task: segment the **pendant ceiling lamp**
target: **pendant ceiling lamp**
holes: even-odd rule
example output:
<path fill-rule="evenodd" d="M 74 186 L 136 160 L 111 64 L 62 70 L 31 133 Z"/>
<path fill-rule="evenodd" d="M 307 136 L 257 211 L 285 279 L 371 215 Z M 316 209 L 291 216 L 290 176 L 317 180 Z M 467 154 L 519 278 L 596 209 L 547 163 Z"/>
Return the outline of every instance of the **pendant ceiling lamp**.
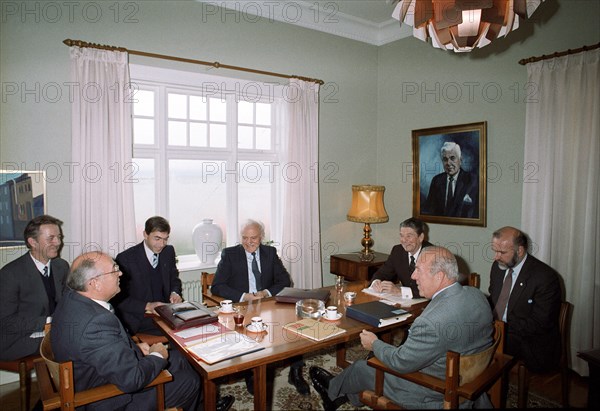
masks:
<path fill-rule="evenodd" d="M 413 36 L 426 42 L 429 37 L 434 47 L 461 52 L 468 52 L 474 49 L 483 47 L 491 43 L 496 38 L 506 36 L 510 31 L 515 30 L 519 27 L 519 18 L 528 19 L 544 0 L 392 0 L 396 5 L 392 17 L 413 27 Z"/>

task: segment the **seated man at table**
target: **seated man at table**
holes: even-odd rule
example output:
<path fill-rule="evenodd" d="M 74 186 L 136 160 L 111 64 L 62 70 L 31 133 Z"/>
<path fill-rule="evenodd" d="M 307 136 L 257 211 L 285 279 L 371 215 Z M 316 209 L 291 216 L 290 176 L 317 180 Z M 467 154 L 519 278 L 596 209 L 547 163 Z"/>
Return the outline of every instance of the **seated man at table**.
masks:
<path fill-rule="evenodd" d="M 484 294 L 474 287 L 464 287 L 457 281 L 459 276 L 456 259 L 447 249 L 440 247 L 428 247 L 423 249 L 417 261 L 412 277 L 417 283 L 421 295 L 431 300 L 421 315 L 416 318 L 409 331 L 408 338 L 403 345 L 396 347 L 380 341 L 374 333 L 363 330 L 360 336 L 363 347 L 373 351 L 374 355 L 387 366 L 401 373 L 420 371 L 444 379 L 446 366 L 446 353 L 450 350 L 463 354 L 480 353 L 492 344 L 493 327 L 491 310 Z M 336 377 L 320 367 L 311 367 L 310 374 L 314 386 L 321 396 L 326 410 L 335 410 L 349 399 L 354 406 L 360 406 L 359 395 L 362 390 L 374 390 L 375 380 L 375 369 L 367 365 L 366 360 L 358 360 Z M 385 376 L 384 395 L 406 409 L 442 408 L 444 398 L 442 394 L 390 375 Z M 485 394 L 474 405 L 492 407 Z"/>
<path fill-rule="evenodd" d="M 181 292 L 182 285 L 176 265 L 174 246 L 168 245 L 171 226 L 167 220 L 159 216 L 153 216 L 146 221 L 143 233 L 144 241 L 118 254 L 115 260 L 123 272 L 122 283 L 123 291 L 111 302 L 115 305 L 117 314 L 127 329 L 132 334 L 143 333 L 157 335 L 161 335 L 160 331 L 155 325 L 152 318 L 146 316 L 146 312 L 153 312 L 155 307 L 168 303 L 177 303 L 182 302 Z"/>
<path fill-rule="evenodd" d="M 253 220 L 249 220 L 241 227 L 241 244 L 231 247 L 225 248 L 222 253 L 211 288 L 211 293 L 237 302 L 250 301 L 273 296 L 280 292 L 283 288 L 291 285 L 291 278 L 277 254 L 277 250 L 273 247 L 261 244 L 265 234 L 263 224 Z M 300 394 L 305 395 L 310 394 L 310 389 L 302 374 L 303 362 L 302 358 L 294 357 L 288 380 L 290 384 L 294 385 Z M 253 382 L 249 373 L 246 379 L 248 391 L 253 392 Z"/>
<path fill-rule="evenodd" d="M 400 223 L 400 244 L 394 246 L 389 257 L 382 267 L 377 270 L 373 276 L 373 280 L 371 284 L 371 288 L 378 292 L 383 292 L 395 294 L 400 294 L 399 286 L 410 287 L 414 298 L 421 297 L 416 283 L 411 277 L 416 263 L 422 248 L 433 245 L 425 240 L 425 231 L 426 227 L 425 223 L 415 218 L 410 218 Z"/>

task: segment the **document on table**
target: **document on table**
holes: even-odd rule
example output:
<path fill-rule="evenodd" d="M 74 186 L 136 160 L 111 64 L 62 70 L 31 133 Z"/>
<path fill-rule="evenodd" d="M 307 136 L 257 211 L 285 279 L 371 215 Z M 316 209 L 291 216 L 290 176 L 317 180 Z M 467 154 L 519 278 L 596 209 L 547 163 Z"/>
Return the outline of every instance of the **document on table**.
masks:
<path fill-rule="evenodd" d="M 382 299 L 382 302 L 392 305 L 399 304 L 402 306 L 407 307 L 427 301 L 429 300 L 425 298 L 412 298 L 412 290 L 408 287 L 401 287 L 401 295 L 391 294 L 393 293 L 378 292 L 370 288 L 364 288 L 362 291 L 370 295 L 372 295 Z"/>

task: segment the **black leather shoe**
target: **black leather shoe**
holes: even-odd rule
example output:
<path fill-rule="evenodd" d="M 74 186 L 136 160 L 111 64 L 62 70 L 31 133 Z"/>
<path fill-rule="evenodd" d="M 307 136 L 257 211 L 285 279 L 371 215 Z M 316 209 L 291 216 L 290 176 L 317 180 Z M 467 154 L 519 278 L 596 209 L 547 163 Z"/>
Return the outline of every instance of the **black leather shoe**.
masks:
<path fill-rule="evenodd" d="M 292 385 L 294 385 L 298 393 L 305 396 L 310 394 L 310 389 L 308 383 L 304 379 L 302 373 L 302 367 L 291 367 L 288 378 L 288 382 Z"/>
<path fill-rule="evenodd" d="M 314 366 L 310 368 L 309 373 L 312 383 L 315 389 L 320 395 L 323 402 L 324 411 L 334 411 L 349 400 L 345 395 L 334 400 L 330 400 L 328 393 L 329 384 L 334 375 L 322 368 Z"/>
<path fill-rule="evenodd" d="M 254 395 L 254 384 L 253 373 L 251 372 L 247 373 L 246 372 L 245 379 L 246 387 L 248 392 L 252 395 Z"/>
<path fill-rule="evenodd" d="M 219 397 L 217 400 L 216 409 L 218 411 L 228 411 L 231 407 L 235 401 L 234 397 L 230 395 L 226 395 L 226 396 Z"/>

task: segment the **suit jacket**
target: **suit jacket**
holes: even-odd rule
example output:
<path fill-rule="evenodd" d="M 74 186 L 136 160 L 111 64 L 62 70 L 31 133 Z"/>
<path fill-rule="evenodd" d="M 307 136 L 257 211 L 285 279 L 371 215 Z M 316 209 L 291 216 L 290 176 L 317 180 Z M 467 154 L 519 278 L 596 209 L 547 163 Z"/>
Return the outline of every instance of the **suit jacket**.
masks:
<path fill-rule="evenodd" d="M 463 354 L 469 354 L 481 352 L 492 344 L 493 323 L 491 310 L 483 293 L 478 289 L 455 283 L 438 294 L 431 300 L 421 315 L 417 317 L 411 326 L 406 341 L 398 347 L 376 340 L 373 344 L 373 351 L 376 357 L 388 366 L 401 373 L 420 371 L 439 378 L 445 379 L 446 353 L 450 350 Z M 384 384 L 384 394 L 393 401 L 408 409 L 442 408 L 443 395 L 432 390 L 392 376 L 386 376 Z M 330 394 L 356 393 L 368 388 L 362 386 L 352 386 L 353 372 L 374 372 L 372 368 L 365 365 L 364 360 L 355 362 L 352 366 L 330 382 Z"/>
<path fill-rule="evenodd" d="M 140 328 L 144 329 L 153 328 L 152 318 L 144 318 L 146 302 L 153 302 L 151 284 L 149 278 L 153 269 L 146 255 L 143 242 L 117 254 L 116 261 L 123 273 L 121 280 L 121 292 L 111 300 L 117 311 L 118 315 L 130 333 L 135 334 Z M 171 291 L 181 295 L 182 287 L 175 259 L 175 251 L 173 246 L 167 245 L 159 255 L 159 269 L 163 287 L 163 294 L 160 301 L 168 303 Z"/>
<path fill-rule="evenodd" d="M 245 251 L 242 245 L 225 248 L 222 252 L 220 259 L 211 288 L 212 293 L 225 298 L 235 301 L 239 301 L 243 293 L 249 292 L 248 269 L 247 260 Z M 290 276 L 277 254 L 277 250 L 273 247 L 264 245 L 260 245 L 259 249 L 261 278 L 263 287 L 269 291 L 271 295 L 275 295 L 284 288 L 291 285 L 291 281 Z"/>
<path fill-rule="evenodd" d="M 416 298 L 421 297 L 419 293 L 417 285 L 415 281 L 411 279 L 411 273 L 409 271 L 409 258 L 408 253 L 401 244 L 399 244 L 394 246 L 389 257 L 384 264 L 377 270 L 373 276 L 373 280 L 378 279 L 383 281 L 386 280 L 396 283 L 400 282 L 404 286 L 411 287 L 413 295 Z M 433 245 L 427 241 L 422 242 L 422 248 Z"/>
<path fill-rule="evenodd" d="M 478 180 L 476 175 L 465 171 L 461 168 L 458 178 L 455 185 L 454 198 L 446 211 L 444 206 L 446 197 L 447 173 L 443 172 L 435 176 L 431 182 L 427 199 L 423 207 L 422 213 L 443 216 L 467 218 L 479 218 L 479 213 Z M 468 195 L 472 201 L 465 201 Z"/>
<path fill-rule="evenodd" d="M 116 316 L 96 302 L 72 290 L 67 290 L 55 312 L 50 333 L 52 349 L 57 362 L 73 361 L 75 389 L 77 391 L 111 383 L 126 393 L 132 393 L 141 389 L 154 379 L 167 365 L 167 360 L 153 355 L 144 356 L 131 339 Z M 92 408 L 96 409 L 113 410 L 135 401 L 135 396 L 124 394 L 119 396 L 96 403 Z"/>
<path fill-rule="evenodd" d="M 558 274 L 550 267 L 533 256 L 528 254 L 514 285 L 507 306 L 506 349 L 508 353 L 525 361 L 528 368 L 533 371 L 544 371 L 555 367 L 560 359 L 559 316 L 561 300 L 561 288 Z M 492 310 L 498 300 L 502 287 L 506 270 L 501 270 L 495 261 L 491 268 L 489 292 L 489 299 Z"/>
<path fill-rule="evenodd" d="M 0 270 L 0 360 L 14 360 L 38 352 L 41 338 L 30 338 L 31 333 L 43 331 L 46 319 L 50 315 L 48 298 L 41 275 L 31 257 L 29 251 L 17 259 L 9 263 Z M 61 258 L 55 258 L 51 260 L 50 271 L 55 287 L 55 298 L 56 304 L 61 299 L 67 274 L 69 270 L 69 264 Z"/>

